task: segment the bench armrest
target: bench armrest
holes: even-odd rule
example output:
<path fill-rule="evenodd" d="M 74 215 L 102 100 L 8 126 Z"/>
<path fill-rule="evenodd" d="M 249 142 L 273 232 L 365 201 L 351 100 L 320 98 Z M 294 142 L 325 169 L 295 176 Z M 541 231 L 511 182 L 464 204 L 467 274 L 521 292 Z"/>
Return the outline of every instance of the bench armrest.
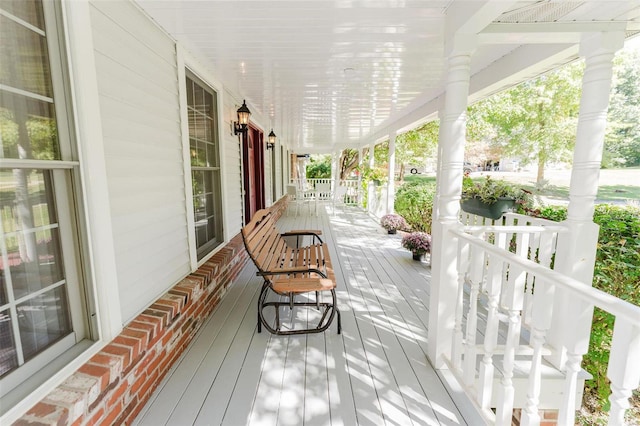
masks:
<path fill-rule="evenodd" d="M 323 278 L 327 278 L 327 275 L 323 272 L 316 268 L 298 267 L 292 268 L 280 268 L 276 270 L 264 271 L 259 271 L 255 274 L 259 276 L 282 275 L 298 273 L 315 273 L 319 275 Z"/>
<path fill-rule="evenodd" d="M 285 236 L 290 235 L 307 235 L 311 234 L 318 235 L 322 235 L 322 230 L 290 230 L 282 234 L 283 235 Z"/>
<path fill-rule="evenodd" d="M 324 243 L 320 237 L 322 233 L 322 231 L 318 230 L 290 230 L 292 231 L 285 232 L 281 234 L 282 237 L 295 236 L 297 237 L 302 236 L 313 236 L 314 238 L 314 242 L 316 238 L 322 245 Z"/>

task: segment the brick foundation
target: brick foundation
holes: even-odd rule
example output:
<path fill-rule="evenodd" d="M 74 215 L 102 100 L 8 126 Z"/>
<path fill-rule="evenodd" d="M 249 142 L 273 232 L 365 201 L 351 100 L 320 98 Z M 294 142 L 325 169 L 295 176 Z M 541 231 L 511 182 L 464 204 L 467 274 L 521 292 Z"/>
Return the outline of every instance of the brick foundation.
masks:
<path fill-rule="evenodd" d="M 60 425 L 131 424 L 168 371 L 189 344 L 202 324 L 221 300 L 227 288 L 235 279 L 249 260 L 240 233 L 196 271 L 177 284 L 128 324 L 118 336 L 17 421 L 14 425 Z M 275 210 L 278 218 L 286 206 L 286 196 L 276 203 Z"/>

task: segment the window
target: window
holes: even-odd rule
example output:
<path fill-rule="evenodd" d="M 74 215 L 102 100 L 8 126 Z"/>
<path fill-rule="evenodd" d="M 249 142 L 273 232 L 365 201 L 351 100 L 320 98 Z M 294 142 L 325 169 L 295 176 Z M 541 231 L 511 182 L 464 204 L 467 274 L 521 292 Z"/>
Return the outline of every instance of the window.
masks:
<path fill-rule="evenodd" d="M 188 117 L 194 215 L 197 257 L 199 261 L 223 242 L 222 231 L 222 209 L 220 173 L 217 102 L 217 94 L 193 75 L 187 73 L 186 84 Z"/>
<path fill-rule="evenodd" d="M 86 317 L 81 302 L 79 276 L 76 260 L 77 245 L 72 191 L 78 165 L 72 158 L 70 127 L 66 121 L 65 88 L 59 60 L 50 60 L 51 53 L 58 52 L 54 4 L 33 0 L 0 3 L 0 131 L 0 385 L 0 397 L 5 395 L 56 357 L 74 346 L 85 335 Z"/>

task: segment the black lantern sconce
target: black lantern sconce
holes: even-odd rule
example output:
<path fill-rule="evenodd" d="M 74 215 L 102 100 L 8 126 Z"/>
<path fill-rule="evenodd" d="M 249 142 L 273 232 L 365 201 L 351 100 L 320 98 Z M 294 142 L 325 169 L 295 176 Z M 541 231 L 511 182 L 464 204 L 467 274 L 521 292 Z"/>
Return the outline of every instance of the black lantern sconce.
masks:
<path fill-rule="evenodd" d="M 251 113 L 246 104 L 245 100 L 243 100 L 243 104 L 237 111 L 238 122 L 234 122 L 234 134 L 237 135 L 246 132 L 248 126 L 249 118 Z"/>
<path fill-rule="evenodd" d="M 276 136 L 272 128 L 271 131 L 268 136 L 268 141 L 266 145 L 267 149 L 267 150 L 275 148 Z"/>

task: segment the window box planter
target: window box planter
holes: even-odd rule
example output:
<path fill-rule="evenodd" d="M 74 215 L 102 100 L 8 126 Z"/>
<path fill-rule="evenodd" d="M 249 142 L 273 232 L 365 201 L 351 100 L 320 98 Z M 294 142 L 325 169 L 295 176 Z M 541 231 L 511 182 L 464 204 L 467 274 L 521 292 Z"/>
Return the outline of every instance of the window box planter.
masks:
<path fill-rule="evenodd" d="M 498 219 L 506 212 L 514 210 L 515 206 L 515 199 L 510 197 L 499 197 L 494 203 L 488 203 L 484 202 L 477 197 L 471 198 L 461 200 L 461 207 L 463 211 L 480 216 L 495 220 Z"/>

